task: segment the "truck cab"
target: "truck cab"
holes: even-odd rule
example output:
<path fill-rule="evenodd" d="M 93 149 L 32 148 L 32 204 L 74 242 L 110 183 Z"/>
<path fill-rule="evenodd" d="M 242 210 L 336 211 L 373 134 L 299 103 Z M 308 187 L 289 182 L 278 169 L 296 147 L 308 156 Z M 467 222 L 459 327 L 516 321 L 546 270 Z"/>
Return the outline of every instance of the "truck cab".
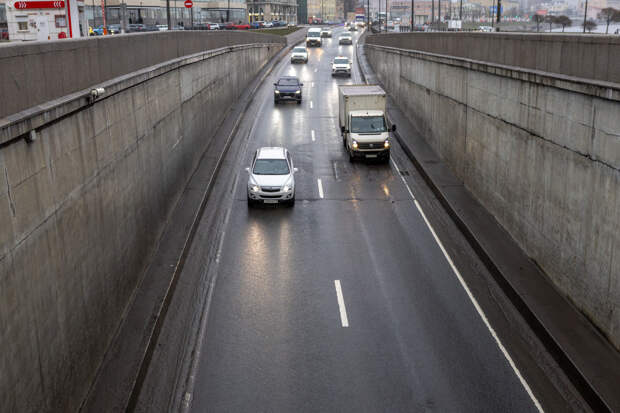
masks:
<path fill-rule="evenodd" d="M 389 162 L 391 144 L 389 132 L 397 130 L 394 124 L 390 129 L 385 115 L 386 105 L 386 95 L 382 88 L 376 85 L 344 85 L 339 87 L 339 117 L 343 143 L 351 161 L 358 159 L 376 159 Z"/>

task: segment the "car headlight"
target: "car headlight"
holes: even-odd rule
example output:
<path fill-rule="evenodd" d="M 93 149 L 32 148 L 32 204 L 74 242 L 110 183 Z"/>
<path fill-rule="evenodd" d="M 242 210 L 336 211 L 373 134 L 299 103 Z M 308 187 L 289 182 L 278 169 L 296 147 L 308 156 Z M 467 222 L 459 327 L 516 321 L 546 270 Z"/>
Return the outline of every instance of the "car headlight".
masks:
<path fill-rule="evenodd" d="M 281 92 L 279 90 L 275 90 L 275 93 L 278 94 Z"/>
<path fill-rule="evenodd" d="M 283 192 L 289 192 L 292 188 L 293 187 L 289 184 L 290 185 L 284 185 L 282 189 Z"/>
<path fill-rule="evenodd" d="M 388 141 L 387 138 L 384 142 L 384 148 L 386 148 L 386 149 L 390 147 L 389 139 Z"/>
<path fill-rule="evenodd" d="M 352 143 L 352 148 L 356 150 L 357 150 L 359 146 L 357 141 L 353 140 Z"/>
<path fill-rule="evenodd" d="M 301 90 L 298 90 L 294 93 L 299 94 L 301 93 Z"/>
<path fill-rule="evenodd" d="M 256 185 L 250 185 L 249 189 L 253 192 L 257 192 L 259 191 L 259 187 Z"/>

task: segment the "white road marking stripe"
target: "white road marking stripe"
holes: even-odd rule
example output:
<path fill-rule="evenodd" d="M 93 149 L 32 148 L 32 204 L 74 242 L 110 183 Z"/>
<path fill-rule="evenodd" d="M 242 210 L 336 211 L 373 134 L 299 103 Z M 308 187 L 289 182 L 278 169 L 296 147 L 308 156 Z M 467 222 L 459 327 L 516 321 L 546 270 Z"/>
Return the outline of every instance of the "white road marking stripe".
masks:
<path fill-rule="evenodd" d="M 315 83 L 313 82 L 311 82 L 311 87 L 315 87 Z"/>
<path fill-rule="evenodd" d="M 494 339 L 496 343 L 516 375 L 532 401 L 539 412 L 543 412 L 542 407 L 529 386 L 521 374 L 519 370 L 488 320 L 484 312 L 470 290 L 467 284 L 453 262 L 426 216 L 419 203 L 413 194 L 410 188 L 393 158 L 391 160 L 413 200 L 416 207 L 433 237 L 449 264 L 453 272 L 456 276 L 482 320 Z"/>
<path fill-rule="evenodd" d="M 317 181 L 319 193 L 320 198 L 324 198 L 324 194 L 323 190 L 322 183 L 321 179 L 317 179 Z"/>
<path fill-rule="evenodd" d="M 316 68 L 315 67 L 314 72 L 318 72 L 318 68 Z M 320 59 L 319 58 L 319 60 L 320 60 Z"/>
<path fill-rule="evenodd" d="M 337 299 L 339 307 L 341 321 L 342 327 L 348 327 L 349 325 L 346 309 L 343 296 L 342 291 L 340 280 L 335 280 L 335 287 L 337 295 Z"/>
<path fill-rule="evenodd" d="M 314 108 L 313 107 L 313 103 L 314 102 L 310 101 L 310 109 Z"/>
<path fill-rule="evenodd" d="M 315 131 L 313 130 L 311 130 L 311 137 L 312 141 L 315 141 Z"/>

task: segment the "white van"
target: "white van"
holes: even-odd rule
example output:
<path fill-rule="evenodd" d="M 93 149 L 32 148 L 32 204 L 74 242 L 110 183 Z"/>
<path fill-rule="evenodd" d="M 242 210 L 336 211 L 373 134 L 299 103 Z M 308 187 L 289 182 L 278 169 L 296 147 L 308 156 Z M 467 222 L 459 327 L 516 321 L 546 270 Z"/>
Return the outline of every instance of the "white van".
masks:
<path fill-rule="evenodd" d="M 320 28 L 310 28 L 307 33 L 306 42 L 306 47 L 315 46 L 321 47 L 322 46 L 322 42 L 321 33 L 322 29 Z"/>

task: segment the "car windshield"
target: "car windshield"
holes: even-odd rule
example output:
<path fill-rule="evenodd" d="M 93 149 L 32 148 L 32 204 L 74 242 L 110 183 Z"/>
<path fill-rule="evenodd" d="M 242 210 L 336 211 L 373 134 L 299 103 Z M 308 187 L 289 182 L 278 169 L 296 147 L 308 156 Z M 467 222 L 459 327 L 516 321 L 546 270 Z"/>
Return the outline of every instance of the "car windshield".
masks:
<path fill-rule="evenodd" d="M 296 86 L 299 84 L 297 79 L 280 79 L 278 83 L 278 85 L 285 86 Z"/>
<path fill-rule="evenodd" d="M 356 133 L 369 133 L 386 132 L 387 130 L 384 118 L 383 116 L 356 116 L 351 118 L 351 132 Z"/>
<path fill-rule="evenodd" d="M 342 38 L 351 38 L 351 35 L 349 34 L 343 34 L 339 37 Z"/>
<path fill-rule="evenodd" d="M 320 32 L 308 32 L 307 35 L 307 37 L 320 37 Z"/>
<path fill-rule="evenodd" d="M 288 165 L 285 159 L 258 159 L 255 163 L 253 173 L 257 175 L 285 175 L 290 173 Z"/>
<path fill-rule="evenodd" d="M 334 59 L 334 64 L 347 64 L 349 63 L 347 58 L 339 58 Z"/>
<path fill-rule="evenodd" d="M 306 51 L 306 49 L 302 47 L 297 47 L 293 49 L 294 52 L 301 53 L 305 53 Z"/>

